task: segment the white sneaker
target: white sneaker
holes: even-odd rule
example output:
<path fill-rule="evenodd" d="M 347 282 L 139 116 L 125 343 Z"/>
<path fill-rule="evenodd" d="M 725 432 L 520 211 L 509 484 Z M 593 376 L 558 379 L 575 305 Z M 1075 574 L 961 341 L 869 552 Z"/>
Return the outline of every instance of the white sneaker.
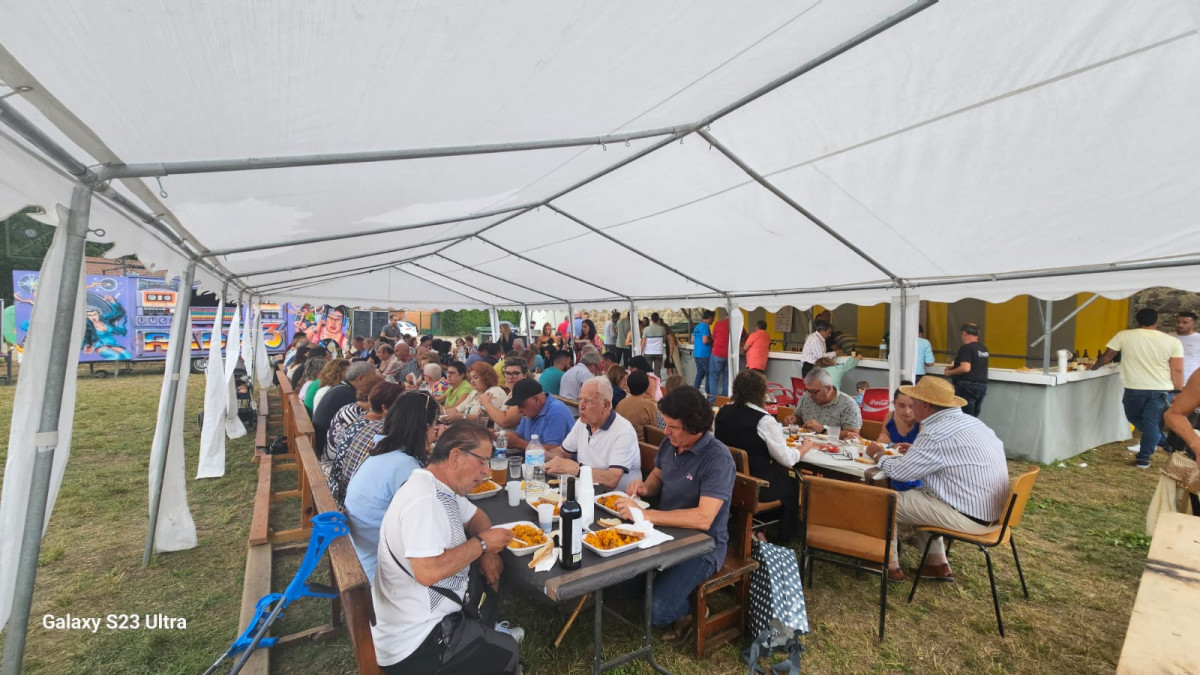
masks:
<path fill-rule="evenodd" d="M 525 629 L 518 627 L 510 627 L 509 622 L 505 621 L 496 623 L 495 628 L 497 631 L 511 635 L 519 644 L 522 642 L 525 635 Z"/>
<path fill-rule="evenodd" d="M 1136 453 L 1140 451 L 1140 445 L 1130 445 L 1132 446 L 1127 446 L 1127 451 L 1131 452 L 1132 453 Z"/>

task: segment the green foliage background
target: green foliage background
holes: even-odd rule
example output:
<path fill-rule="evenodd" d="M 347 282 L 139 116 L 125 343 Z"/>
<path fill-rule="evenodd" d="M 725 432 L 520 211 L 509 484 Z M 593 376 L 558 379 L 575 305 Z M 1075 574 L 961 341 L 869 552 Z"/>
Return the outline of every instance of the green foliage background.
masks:
<path fill-rule="evenodd" d="M 478 328 L 490 326 L 488 310 L 446 310 L 441 313 L 441 325 L 440 332 L 444 335 L 462 336 L 468 334 L 475 334 Z M 499 310 L 499 320 L 508 321 L 518 328 L 514 331 L 520 334 L 520 311 L 514 310 Z"/>

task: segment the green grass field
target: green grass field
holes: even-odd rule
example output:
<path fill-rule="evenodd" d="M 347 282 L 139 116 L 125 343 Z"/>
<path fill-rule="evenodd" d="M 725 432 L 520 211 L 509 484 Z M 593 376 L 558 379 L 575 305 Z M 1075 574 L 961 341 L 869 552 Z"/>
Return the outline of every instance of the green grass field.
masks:
<path fill-rule="evenodd" d="M 194 420 L 202 401 L 203 377 L 192 376 L 188 400 L 188 499 L 198 528 L 199 546 L 193 550 L 157 556 L 148 570 L 140 567 L 147 522 L 148 458 L 162 369 L 139 365 L 136 373 L 116 379 L 91 379 L 81 370 L 72 456 L 42 550 L 25 662 L 29 673 L 197 673 L 226 648 L 236 629 L 256 472 L 250 461 L 252 436 L 227 443 L 227 476 L 194 482 L 199 429 Z M 997 551 L 997 573 L 1008 638 L 997 636 L 982 556 L 960 543 L 952 553 L 957 583 L 922 585 L 912 605 L 906 603 L 908 584 L 891 589 L 886 642 L 876 643 L 878 579 L 832 566 L 818 566 L 815 586 L 805 590 L 813 633 L 805 639 L 804 665 L 812 672 L 912 672 L 949 671 L 1049 673 L 1113 672 L 1116 665 L 1149 541 L 1143 532 L 1145 511 L 1159 472 L 1134 470 L 1121 443 L 1088 451 L 1063 467 L 1044 466 L 1018 539 L 1032 598 L 1023 599 L 1010 554 Z M 528 629 L 522 656 L 536 673 L 582 673 L 591 670 L 591 611 L 584 612 L 560 649 L 550 647 L 569 609 L 532 603 L 528 598 L 506 597 L 501 608 L 505 618 Z M 271 664 L 274 672 L 326 674 L 355 671 L 348 638 L 341 636 L 275 648 Z M 187 619 L 187 630 L 109 630 L 103 627 L 97 633 L 45 630 L 41 624 L 43 614 L 80 616 L 159 613 Z M 659 662 L 678 673 L 745 673 L 732 646 L 699 663 L 688 646 L 659 643 L 655 647 Z M 329 622 L 328 602 L 306 599 L 296 603 L 280 623 L 281 634 Z M 299 554 L 275 555 L 275 590 L 282 590 L 299 561 Z M 611 619 L 605 627 L 611 649 L 632 648 L 637 637 Z M 278 530 L 293 526 L 299 502 L 277 503 L 271 522 Z M 7 434 L 14 387 L 0 387 L 0 432 Z M 905 568 L 913 566 L 919 553 L 909 545 L 903 554 Z M 617 672 L 650 672 L 637 662 Z M 637 604 L 622 607 L 625 616 L 640 616 Z M 1028 465 L 1011 461 L 1010 474 L 1017 475 Z M 313 576 L 315 581 L 329 578 L 322 567 Z"/>

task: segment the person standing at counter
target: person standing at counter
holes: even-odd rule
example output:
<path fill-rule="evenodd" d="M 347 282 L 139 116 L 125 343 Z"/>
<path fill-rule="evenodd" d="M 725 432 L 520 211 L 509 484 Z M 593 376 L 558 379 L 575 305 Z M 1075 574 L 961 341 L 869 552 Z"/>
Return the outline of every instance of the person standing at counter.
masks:
<path fill-rule="evenodd" d="M 712 382 L 707 383 L 713 348 L 713 341 L 711 326 L 715 316 L 713 310 L 704 310 L 701 321 L 697 323 L 693 331 L 693 352 L 695 372 L 693 387 L 699 389 L 704 383 L 707 387 Z M 710 398 L 716 394 L 712 391 L 707 391 Z"/>
<path fill-rule="evenodd" d="M 1164 414 L 1169 404 L 1169 393 L 1183 389 L 1184 349 L 1180 340 L 1157 330 L 1158 315 L 1156 310 L 1145 308 L 1138 311 L 1135 316 L 1137 328 L 1120 331 L 1107 343 L 1105 353 L 1092 364 L 1089 370 L 1095 370 L 1107 364 L 1120 352 L 1122 368 L 1121 375 L 1124 392 L 1122 401 L 1127 419 L 1141 434 L 1139 449 L 1135 462 L 1136 469 L 1149 468 L 1151 457 L 1162 436 L 1161 426 Z"/>
<path fill-rule="evenodd" d="M 915 382 L 919 382 L 922 377 L 926 374 L 926 368 L 934 365 L 935 361 L 932 347 L 930 341 L 925 337 L 923 325 L 919 324 L 918 328 L 917 349 L 917 356 L 914 370 L 915 378 Z"/>
<path fill-rule="evenodd" d="M 832 326 L 825 320 L 816 320 L 813 325 L 814 330 L 806 339 L 800 359 L 802 363 L 802 376 L 806 377 L 820 359 L 826 357 L 835 357 L 835 353 L 831 351 L 826 352 L 826 341 L 832 334 Z"/>
<path fill-rule="evenodd" d="M 976 417 L 980 415 L 982 404 L 987 392 L 989 361 L 989 354 L 986 347 L 980 340 L 980 330 L 978 324 L 971 322 L 963 325 L 960 332 L 962 344 L 955 357 L 951 367 L 944 371 L 944 375 L 951 378 L 954 385 L 955 395 L 963 399 L 967 402 L 963 407 L 963 413 Z"/>
<path fill-rule="evenodd" d="M 741 349 L 746 358 L 747 369 L 757 371 L 765 375 L 771 338 L 767 331 L 767 324 L 765 320 L 759 320 L 756 324 L 757 330 L 749 335 Z"/>
<path fill-rule="evenodd" d="M 1200 333 L 1196 333 L 1197 321 L 1197 316 L 1194 312 L 1184 311 L 1177 314 L 1176 319 L 1176 338 L 1183 344 L 1183 381 L 1186 383 L 1194 372 L 1200 367 Z"/>

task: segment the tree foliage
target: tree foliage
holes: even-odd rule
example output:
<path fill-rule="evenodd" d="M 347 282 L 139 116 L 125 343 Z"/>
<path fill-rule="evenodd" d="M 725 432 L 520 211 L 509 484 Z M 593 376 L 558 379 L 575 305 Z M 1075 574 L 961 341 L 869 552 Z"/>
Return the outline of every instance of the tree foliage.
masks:
<path fill-rule="evenodd" d="M 440 332 L 445 335 L 459 336 L 477 333 L 477 329 L 490 326 L 489 314 L 487 310 L 447 310 L 441 312 L 441 327 Z M 520 333 L 520 312 L 515 310 L 499 310 L 498 314 L 501 321 L 507 321 L 517 327 L 515 332 Z"/>

